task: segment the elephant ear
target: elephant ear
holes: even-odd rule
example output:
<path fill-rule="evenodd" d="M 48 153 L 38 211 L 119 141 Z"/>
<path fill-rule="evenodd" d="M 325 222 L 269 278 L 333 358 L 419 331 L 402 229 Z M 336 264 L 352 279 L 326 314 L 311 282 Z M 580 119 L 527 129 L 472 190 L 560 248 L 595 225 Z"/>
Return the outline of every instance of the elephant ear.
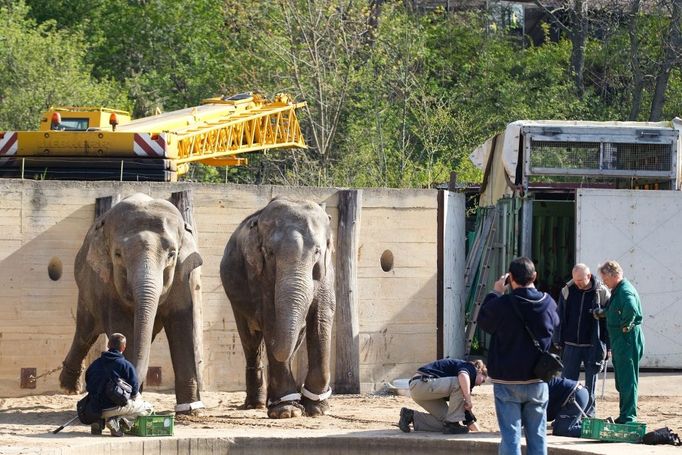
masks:
<path fill-rule="evenodd" d="M 245 241 L 242 247 L 245 259 L 249 266 L 255 271 L 256 275 L 261 275 L 264 267 L 264 259 L 262 249 L 262 241 L 258 227 L 258 218 L 254 218 L 248 221 L 245 226 L 246 231 L 245 236 Z"/>
<path fill-rule="evenodd" d="M 190 225 L 185 224 L 185 228 L 183 231 L 182 245 L 178 253 L 178 257 L 176 269 L 179 271 L 184 280 L 188 279 L 190 273 L 195 269 L 199 267 L 203 264 L 203 260 L 201 256 L 197 251 L 192 229 Z"/>
<path fill-rule="evenodd" d="M 104 230 L 105 219 L 100 219 L 94 226 L 88 236 L 88 249 L 86 257 L 87 264 L 91 267 L 104 283 L 110 282 L 112 274 L 112 266 Z"/>

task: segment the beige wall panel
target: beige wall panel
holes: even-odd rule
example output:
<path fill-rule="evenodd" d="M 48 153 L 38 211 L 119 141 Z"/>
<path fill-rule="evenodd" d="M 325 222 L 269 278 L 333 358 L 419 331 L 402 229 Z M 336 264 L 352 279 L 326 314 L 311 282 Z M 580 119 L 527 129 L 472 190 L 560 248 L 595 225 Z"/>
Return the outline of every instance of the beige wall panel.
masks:
<path fill-rule="evenodd" d="M 125 197 L 139 191 L 154 197 L 168 198 L 172 192 L 188 189 L 193 192 L 194 216 L 199 238 L 199 248 L 204 260 L 202 271 L 204 346 L 204 388 L 211 390 L 244 390 L 244 359 L 231 308 L 220 282 L 219 267 L 226 241 L 244 218 L 264 206 L 275 195 L 325 202 L 334 227 L 338 223 L 337 189 L 258 186 L 177 184 L 127 182 L 71 182 L 0 180 L 0 227 L 4 233 L 0 245 L 0 270 L 3 276 L 0 299 L 3 317 L 0 321 L 0 397 L 57 391 L 59 371 L 39 379 L 36 389 L 19 389 L 20 368 L 37 368 L 39 375 L 59 367 L 70 345 L 75 325 L 77 293 L 73 272 L 75 256 L 94 218 L 95 198 L 118 194 Z M 381 388 L 384 381 L 411 374 L 417 367 L 435 356 L 436 192 L 425 190 L 363 190 L 358 273 L 359 310 L 361 345 L 361 379 L 363 391 Z M 173 389 L 173 371 L 166 338 L 162 331 L 153 343 L 149 365 L 162 367 L 162 386 L 153 389 Z M 385 249 L 393 251 L 395 258 L 394 269 L 384 273 L 378 260 Z M 60 280 L 52 281 L 47 275 L 51 258 L 58 258 L 63 266 Z M 293 362 L 299 376 L 304 373 L 296 358 Z"/>

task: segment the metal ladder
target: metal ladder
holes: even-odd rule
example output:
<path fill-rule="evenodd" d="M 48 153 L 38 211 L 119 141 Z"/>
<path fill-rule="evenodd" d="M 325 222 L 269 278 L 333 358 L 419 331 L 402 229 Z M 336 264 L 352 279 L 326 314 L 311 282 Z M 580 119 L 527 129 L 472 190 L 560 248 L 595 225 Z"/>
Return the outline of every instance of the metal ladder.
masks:
<path fill-rule="evenodd" d="M 498 207 L 493 207 L 485 216 L 467 262 L 465 266 L 465 286 L 466 296 L 470 295 L 474 280 L 478 270 L 478 281 L 475 288 L 473 298 L 473 306 L 468 317 L 465 332 L 465 357 L 469 356 L 473 339 L 477 325 L 477 318 L 487 285 L 490 268 L 490 263 L 491 253 L 494 247 L 494 241 L 497 229 L 497 222 L 499 210 Z"/>

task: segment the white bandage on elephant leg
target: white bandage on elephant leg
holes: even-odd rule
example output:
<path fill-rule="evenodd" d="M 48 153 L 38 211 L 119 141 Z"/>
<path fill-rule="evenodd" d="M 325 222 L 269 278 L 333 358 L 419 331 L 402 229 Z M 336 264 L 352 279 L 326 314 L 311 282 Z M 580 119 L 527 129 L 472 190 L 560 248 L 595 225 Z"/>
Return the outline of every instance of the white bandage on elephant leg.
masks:
<path fill-rule="evenodd" d="M 192 411 L 190 410 L 205 408 L 205 406 L 202 401 L 195 401 L 197 402 L 179 404 L 175 406 L 175 411 L 177 412 Z"/>
<path fill-rule="evenodd" d="M 269 407 L 273 405 L 276 405 L 282 402 L 293 401 L 300 401 L 301 397 L 301 393 L 292 393 L 282 397 L 278 400 L 273 401 L 269 400 L 267 402 L 267 406 Z"/>
<path fill-rule="evenodd" d="M 303 396 L 313 401 L 323 401 L 327 399 L 332 395 L 332 391 L 331 386 L 326 392 L 322 392 L 324 393 L 318 395 L 311 392 L 305 388 L 305 385 L 302 385 L 301 390 Z"/>

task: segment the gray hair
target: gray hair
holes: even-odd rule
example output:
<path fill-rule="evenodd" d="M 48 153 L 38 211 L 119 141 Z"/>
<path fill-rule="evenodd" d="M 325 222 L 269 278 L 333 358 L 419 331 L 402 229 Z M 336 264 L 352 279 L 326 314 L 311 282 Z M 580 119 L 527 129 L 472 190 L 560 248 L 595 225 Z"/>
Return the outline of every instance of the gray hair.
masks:
<path fill-rule="evenodd" d="M 114 349 L 120 351 L 122 351 L 123 346 L 125 346 L 127 342 L 126 338 L 123 334 L 119 333 L 113 333 L 109 339 L 108 345 L 109 349 Z"/>
<path fill-rule="evenodd" d="M 608 275 L 617 278 L 622 278 L 623 274 L 623 270 L 621 266 L 614 260 L 608 260 L 599 266 L 598 270 L 599 270 L 600 274 L 604 275 Z"/>
<path fill-rule="evenodd" d="M 587 275 L 588 274 L 590 274 L 590 270 L 588 266 L 586 264 L 582 263 L 578 263 L 573 267 L 572 272 L 575 273 L 582 272 Z"/>

